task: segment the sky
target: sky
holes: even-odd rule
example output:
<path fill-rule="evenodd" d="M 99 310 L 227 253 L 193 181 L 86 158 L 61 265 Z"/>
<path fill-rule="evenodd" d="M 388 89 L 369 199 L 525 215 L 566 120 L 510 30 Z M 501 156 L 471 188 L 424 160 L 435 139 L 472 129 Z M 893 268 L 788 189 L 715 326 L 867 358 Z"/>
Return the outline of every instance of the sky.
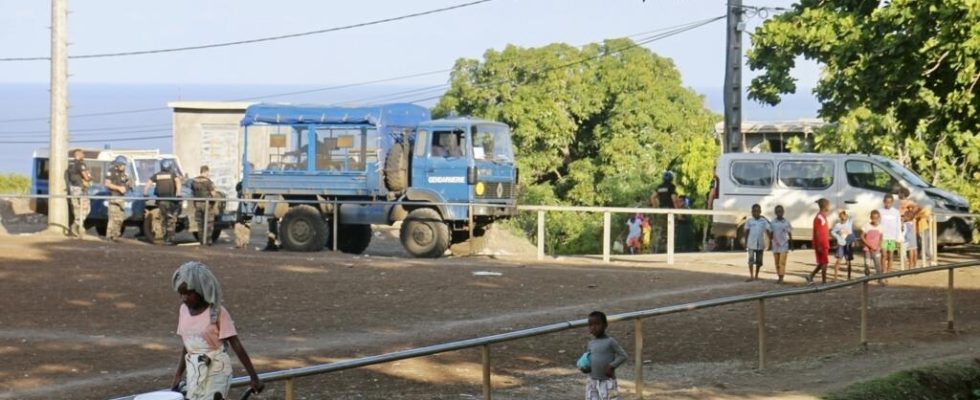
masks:
<path fill-rule="evenodd" d="M 304 37 L 214 49 L 115 58 L 79 59 L 69 61 L 71 114 L 109 111 L 146 107 L 164 107 L 167 100 L 216 100 L 372 80 L 451 68 L 459 57 L 478 58 L 488 49 L 500 49 L 509 44 L 530 47 L 560 42 L 578 45 L 712 18 L 725 14 L 725 0 L 496 0 L 470 7 L 405 20 Z M 309 31 L 399 16 L 464 3 L 470 0 L 377 0 L 343 1 L 253 0 L 85 1 L 69 0 L 69 54 L 75 55 L 188 46 Z M 725 20 L 646 45 L 655 53 L 672 59 L 681 73 L 684 84 L 706 95 L 710 107 L 720 112 L 720 89 L 724 80 Z M 50 1 L 0 0 L 0 57 L 49 56 Z M 47 116 L 48 62 L 0 62 L 0 119 Z M 70 120 L 71 130 L 170 122 L 165 110 L 159 115 L 122 115 Z M 392 82 L 349 93 L 349 98 L 447 82 L 448 72 Z M 820 73 L 816 64 L 801 61 L 795 72 L 800 89 L 813 87 Z M 33 132 L 46 129 L 46 122 L 0 123 L 0 139 L 7 132 Z M 300 96 L 274 99 L 278 101 L 308 102 L 337 101 L 337 97 Z M 746 0 L 747 5 L 786 7 L 793 2 L 785 0 Z M 809 104 L 806 114 L 815 111 L 814 100 L 805 91 L 795 100 Z M 0 172 L 10 170 L 10 153 L 0 151 Z M 745 21 L 749 32 L 764 20 L 758 16 Z M 747 84 L 753 75 L 747 68 L 742 80 Z M 746 105 L 746 112 L 763 109 L 757 105 Z"/>

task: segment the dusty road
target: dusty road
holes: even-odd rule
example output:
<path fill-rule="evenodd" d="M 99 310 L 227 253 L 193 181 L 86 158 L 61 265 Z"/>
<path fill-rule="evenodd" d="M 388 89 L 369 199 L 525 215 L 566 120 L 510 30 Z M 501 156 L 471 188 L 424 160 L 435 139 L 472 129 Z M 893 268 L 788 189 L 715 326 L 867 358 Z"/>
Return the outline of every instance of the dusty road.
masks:
<path fill-rule="evenodd" d="M 727 295 L 778 289 L 767 258 L 766 282 L 743 283 L 742 253 L 678 255 L 678 265 L 671 267 L 657 261 L 621 261 L 608 266 L 585 260 L 548 261 L 495 260 L 481 257 L 417 260 L 380 256 L 358 257 L 334 254 L 266 253 L 231 248 L 227 240 L 207 249 L 195 246 L 153 247 L 131 239 L 119 244 L 21 235 L 2 237 L 0 247 L 0 399 L 103 398 L 166 387 L 179 357 L 179 341 L 174 334 L 179 300 L 169 287 L 170 275 L 181 262 L 198 259 L 210 265 L 223 284 L 227 305 L 260 372 L 327 362 L 581 318 L 594 308 L 614 313 Z M 863 379 L 922 363 L 977 354 L 980 322 L 980 269 L 956 272 L 959 334 L 945 334 L 945 272 L 895 280 L 886 288 L 872 287 L 871 350 L 857 351 L 859 293 L 857 289 L 776 300 L 768 304 L 769 370 L 753 371 L 756 354 L 755 305 L 725 307 L 647 320 L 645 360 L 648 393 L 656 398 L 806 398 Z M 460 399 L 480 397 L 480 354 L 476 349 L 297 381 L 300 398 Z M 493 347 L 495 399 L 579 399 L 583 378 L 571 367 L 588 339 L 586 331 L 555 334 Z M 811 267 L 812 253 L 800 251 L 790 255 L 790 285 L 802 284 L 802 271 Z M 609 331 L 632 353 L 632 324 L 614 324 Z M 632 392 L 632 363 L 618 372 L 626 393 Z M 277 382 L 261 399 L 283 398 L 283 387 Z M 978 253 L 945 253 L 947 259 L 977 258 Z M 499 272 L 501 276 L 473 275 L 481 271 Z"/>

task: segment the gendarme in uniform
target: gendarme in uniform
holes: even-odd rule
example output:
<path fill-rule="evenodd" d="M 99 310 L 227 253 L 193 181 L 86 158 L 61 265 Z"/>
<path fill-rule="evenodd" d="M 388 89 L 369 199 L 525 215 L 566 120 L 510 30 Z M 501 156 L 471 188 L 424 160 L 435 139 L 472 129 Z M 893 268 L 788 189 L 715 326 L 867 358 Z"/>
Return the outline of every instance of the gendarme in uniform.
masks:
<path fill-rule="evenodd" d="M 198 232 L 201 232 L 200 236 L 202 243 L 209 244 L 211 239 L 216 211 L 213 207 L 214 202 L 198 201 L 194 201 L 195 212 L 195 216 Z M 209 198 L 213 197 L 215 190 L 214 183 L 207 177 L 208 169 L 202 166 L 201 175 L 195 177 L 191 183 L 191 189 L 195 198 Z M 207 220 L 205 224 L 205 216 L 207 213 Z"/>
<path fill-rule="evenodd" d="M 126 157 L 118 156 L 113 162 L 105 181 L 107 187 L 112 197 L 122 197 L 132 187 L 132 183 L 125 171 L 127 163 Z M 108 201 L 108 221 L 106 233 L 106 238 L 110 240 L 115 240 L 120 236 L 123 226 L 125 201 L 120 198 L 113 198 Z"/>
<path fill-rule="evenodd" d="M 177 197 L 177 189 L 179 186 L 179 178 L 172 170 L 172 161 L 164 159 L 161 163 L 161 170 L 149 178 L 149 181 L 153 183 L 155 196 L 163 198 L 172 198 Z M 178 210 L 178 203 L 173 200 L 157 200 L 158 210 L 159 208 L 164 232 L 164 242 L 170 244 L 175 234 L 176 224 L 176 213 Z"/>
<path fill-rule="evenodd" d="M 88 189 L 91 184 L 91 177 L 87 167 L 82 159 L 77 158 L 80 151 L 76 150 L 73 154 L 76 154 L 70 163 L 66 171 L 66 178 L 67 184 L 71 198 L 70 200 L 71 210 L 74 216 L 70 231 L 71 234 L 81 238 L 84 231 L 84 222 L 90 212 L 90 201 L 88 197 Z"/>

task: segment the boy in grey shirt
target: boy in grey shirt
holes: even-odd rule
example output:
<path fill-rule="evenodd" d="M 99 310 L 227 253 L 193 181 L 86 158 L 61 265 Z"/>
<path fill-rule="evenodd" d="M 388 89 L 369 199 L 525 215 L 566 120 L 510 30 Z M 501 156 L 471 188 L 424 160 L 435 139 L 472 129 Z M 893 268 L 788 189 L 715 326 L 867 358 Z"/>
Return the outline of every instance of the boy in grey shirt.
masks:
<path fill-rule="evenodd" d="M 589 314 L 588 321 L 589 332 L 593 335 L 594 339 L 590 341 L 587 347 L 590 355 L 590 368 L 582 371 L 589 374 L 586 387 L 586 400 L 619 400 L 618 386 L 615 375 L 615 369 L 627 361 L 627 354 L 614 338 L 604 334 L 608 324 L 606 315 L 598 310 Z"/>

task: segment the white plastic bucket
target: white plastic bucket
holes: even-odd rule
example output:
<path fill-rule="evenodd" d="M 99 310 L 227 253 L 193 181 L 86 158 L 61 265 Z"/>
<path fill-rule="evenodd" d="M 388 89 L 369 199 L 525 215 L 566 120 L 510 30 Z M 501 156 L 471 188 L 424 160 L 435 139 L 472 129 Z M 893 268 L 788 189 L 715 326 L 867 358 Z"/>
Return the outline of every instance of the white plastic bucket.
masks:
<path fill-rule="evenodd" d="M 184 397 L 180 393 L 171 391 L 159 391 L 143 394 L 138 395 L 134 397 L 134 400 L 184 400 Z"/>

